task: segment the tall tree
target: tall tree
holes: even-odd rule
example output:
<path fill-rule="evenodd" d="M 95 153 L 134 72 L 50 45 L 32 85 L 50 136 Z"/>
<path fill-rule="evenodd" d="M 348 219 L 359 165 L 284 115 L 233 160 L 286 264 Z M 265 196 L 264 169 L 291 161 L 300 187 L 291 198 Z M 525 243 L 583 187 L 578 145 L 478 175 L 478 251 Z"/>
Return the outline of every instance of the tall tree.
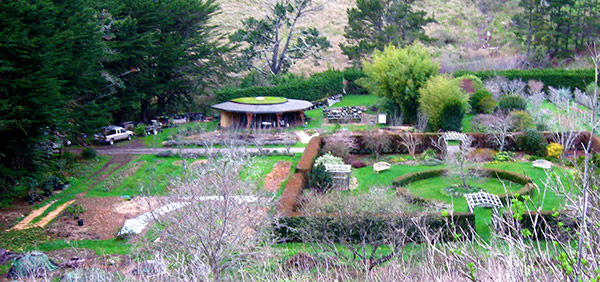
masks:
<path fill-rule="evenodd" d="M 439 72 L 439 65 L 433 62 L 426 48 L 421 44 L 415 44 L 402 48 L 398 48 L 392 45 L 385 47 L 383 51 L 375 50 L 373 54 L 370 62 L 365 62 L 363 67 L 366 77 L 358 81 L 361 85 L 369 90 L 369 92 L 385 98 L 390 102 L 395 103 L 400 110 L 404 118 L 407 122 L 412 123 L 416 121 L 419 97 L 419 89 L 424 86 L 428 79 Z"/>
<path fill-rule="evenodd" d="M 112 14 L 105 16 L 110 23 L 105 33 L 113 54 L 104 64 L 108 70 L 106 75 L 112 83 L 110 95 L 103 99 L 113 101 L 117 106 L 114 110 L 115 120 L 138 119 L 148 121 L 153 114 L 184 109 L 188 105 L 193 105 L 194 96 L 201 93 L 220 72 L 224 64 L 223 54 L 229 50 L 227 46 L 219 43 L 221 38 L 207 21 L 220 9 L 214 0 L 171 0 L 165 1 L 127 0 L 116 0 Z"/>
<path fill-rule="evenodd" d="M 280 0 L 271 7 L 269 13 L 265 18 L 258 20 L 253 17 L 243 20 L 243 28 L 230 36 L 231 41 L 237 43 L 245 43 L 247 47 L 242 50 L 241 62 L 244 67 L 255 69 L 265 74 L 277 75 L 286 71 L 296 60 L 304 58 L 320 59 L 320 53 L 330 47 L 330 42 L 315 28 L 300 29 L 297 25 L 302 18 L 317 9 L 312 0 Z"/>
<path fill-rule="evenodd" d="M 414 11 L 412 7 L 413 0 L 357 0 L 356 7 L 347 9 L 348 23 L 344 29 L 344 36 L 349 44 L 340 43 L 343 53 L 356 64 L 360 63 L 360 60 L 371 54 L 375 49 L 382 50 L 388 44 L 392 44 L 398 46 L 404 46 L 409 45 L 416 40 L 427 40 L 428 38 L 425 34 L 423 28 L 428 23 L 434 22 L 433 18 L 427 16 L 426 11 Z"/>
<path fill-rule="evenodd" d="M 14 171 L 28 171 L 32 173 L 42 171 L 43 160 L 37 153 L 42 152 L 40 144 L 55 131 L 64 132 L 77 121 L 73 119 L 81 109 L 74 101 L 87 94 L 95 92 L 101 83 L 99 59 L 102 53 L 102 47 L 98 27 L 93 16 L 94 12 L 89 9 L 89 1 L 13 0 L 0 2 L 0 15 L 3 19 L 0 23 L 0 106 L 0 164 Z M 0 173 L 4 177 L 8 174 Z"/>

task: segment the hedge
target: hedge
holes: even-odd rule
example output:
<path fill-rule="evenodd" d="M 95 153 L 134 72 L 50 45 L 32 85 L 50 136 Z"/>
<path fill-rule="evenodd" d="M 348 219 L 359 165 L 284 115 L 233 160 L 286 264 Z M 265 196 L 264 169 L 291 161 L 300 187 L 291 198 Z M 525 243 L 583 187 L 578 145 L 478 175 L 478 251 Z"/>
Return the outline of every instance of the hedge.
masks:
<path fill-rule="evenodd" d="M 528 211 L 523 214 L 519 222 L 521 228 L 529 230 L 532 234 L 531 239 L 548 240 L 557 240 L 566 241 L 574 239 L 579 228 L 579 221 L 572 215 L 565 211 L 556 212 L 554 211 Z M 504 220 L 507 222 L 515 222 L 511 211 L 503 213 Z M 515 230 L 511 228 L 504 228 L 505 233 L 509 233 L 515 236 L 522 236 L 522 232 L 517 234 Z M 552 234 L 555 236 L 548 237 L 547 234 Z"/>
<path fill-rule="evenodd" d="M 285 186 L 281 196 L 277 204 L 277 212 L 282 215 L 287 215 L 291 214 L 294 210 L 296 206 L 296 202 L 298 198 L 302 193 L 305 183 L 305 176 L 301 173 L 294 173 L 289 179 Z"/>
<path fill-rule="evenodd" d="M 424 242 L 423 230 L 427 230 L 431 236 L 437 236 L 438 240 L 443 242 L 454 241 L 458 238 L 462 240 L 467 240 L 472 238 L 475 231 L 475 215 L 471 213 L 457 213 L 455 212 L 443 217 L 440 213 L 411 213 L 395 215 L 385 218 L 354 219 L 357 220 L 368 220 L 370 227 L 367 231 L 371 234 L 382 234 L 387 224 L 392 224 L 405 230 L 409 242 L 420 243 Z M 298 214 L 294 216 L 281 217 L 274 231 L 279 242 L 306 242 L 309 238 L 305 238 L 299 230 L 303 229 L 309 220 L 319 220 L 319 224 L 312 224 L 308 227 L 323 226 L 323 230 L 310 229 L 311 234 L 323 234 L 324 231 L 330 232 L 332 230 L 337 233 L 343 224 L 341 221 L 345 219 L 354 220 L 349 216 L 342 217 L 331 214 L 316 216 L 317 215 L 310 216 L 302 214 Z M 358 242 L 359 234 L 355 230 L 351 230 L 350 238 Z M 414 223 L 420 221 L 426 228 L 420 228 Z M 455 232 L 461 234 L 461 236 L 456 236 Z"/>
<path fill-rule="evenodd" d="M 403 176 L 398 177 L 393 181 L 393 185 L 396 186 L 404 186 L 412 182 L 425 179 L 436 177 L 441 175 L 447 171 L 447 169 L 435 169 L 431 170 L 428 170 L 411 173 L 402 175 Z"/>
<path fill-rule="evenodd" d="M 445 169 L 434 169 L 432 170 L 428 170 L 406 174 L 396 178 L 393 183 L 396 188 L 397 195 L 403 197 L 407 202 L 424 205 L 432 200 L 423 198 L 412 193 L 407 189 L 403 187 L 411 183 L 412 182 L 439 176 L 448 171 Z M 523 186 L 518 192 L 510 192 L 502 194 L 498 194 L 499 197 L 504 204 L 509 200 L 513 198 L 515 194 L 524 195 L 528 195 L 532 193 L 535 188 L 535 186 L 530 178 L 524 175 L 504 170 L 488 168 L 480 168 L 476 170 L 485 174 L 485 175 L 511 181 L 523 185 Z"/>
<path fill-rule="evenodd" d="M 344 80 L 346 81 L 346 85 L 345 90 L 346 90 L 346 94 L 350 94 L 357 95 L 368 94 L 368 90 L 357 84 L 357 80 L 361 78 L 366 77 L 365 73 L 360 69 L 354 68 L 349 68 L 343 71 Z"/>
<path fill-rule="evenodd" d="M 303 154 L 301 158 L 296 167 L 296 172 L 306 174 L 311 171 L 315 161 L 319 154 L 321 149 L 322 137 L 317 136 L 312 138 L 305 149 Z"/>
<path fill-rule="evenodd" d="M 520 70 L 516 70 L 483 71 L 474 72 L 461 70 L 454 73 L 454 76 L 460 76 L 469 74 L 474 75 L 483 80 L 496 76 L 503 76 L 509 79 L 520 79 L 526 82 L 531 79 L 542 81 L 546 87 L 551 86 L 555 88 L 568 87 L 572 90 L 575 88 L 585 89 L 586 85 L 593 81 L 594 81 L 594 69 L 588 69 L 583 70 L 579 69 L 572 70 L 560 69 L 542 69 Z"/>
<path fill-rule="evenodd" d="M 243 88 L 227 88 L 215 91 L 215 95 L 217 102 L 225 102 L 236 98 L 245 97 L 270 96 L 290 98 L 291 99 L 298 99 L 312 101 L 316 101 L 334 95 L 343 93 L 344 75 L 339 71 L 329 70 L 321 73 L 313 74 L 309 79 L 298 79 L 281 85 L 270 87 L 259 87 L 259 86 Z"/>

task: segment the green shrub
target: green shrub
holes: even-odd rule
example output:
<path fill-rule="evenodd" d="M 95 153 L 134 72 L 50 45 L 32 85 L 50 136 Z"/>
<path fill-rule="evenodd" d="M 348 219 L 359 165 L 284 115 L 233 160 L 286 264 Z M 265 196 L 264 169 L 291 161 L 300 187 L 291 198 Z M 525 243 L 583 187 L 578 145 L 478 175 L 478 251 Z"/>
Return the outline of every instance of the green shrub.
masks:
<path fill-rule="evenodd" d="M 425 160 L 430 159 L 435 159 L 436 157 L 436 151 L 433 149 L 427 149 L 423 151 L 421 155 L 421 159 Z"/>
<path fill-rule="evenodd" d="M 83 149 L 80 154 L 81 158 L 88 160 L 90 159 L 94 159 L 97 157 L 97 153 L 95 149 L 90 147 Z"/>
<path fill-rule="evenodd" d="M 500 98 L 499 101 L 499 107 L 500 109 L 505 111 L 506 112 L 511 112 L 516 110 L 520 110 L 522 111 L 526 110 L 527 106 L 527 101 L 521 96 L 516 94 L 512 94 L 510 95 L 506 95 Z"/>
<path fill-rule="evenodd" d="M 532 79 L 542 81 L 544 85 L 556 88 L 563 87 L 567 87 L 573 89 L 577 88 L 582 89 L 586 89 L 586 84 L 594 80 L 594 69 L 575 69 L 571 70 L 561 69 L 542 69 L 520 70 L 512 70 L 486 71 L 473 72 L 469 71 L 458 71 L 454 73 L 454 76 L 460 76 L 470 74 L 477 76 L 482 80 L 485 80 L 497 76 L 503 76 L 510 80 L 515 79 L 520 79 L 524 81 L 527 81 Z"/>
<path fill-rule="evenodd" d="M 462 121 L 465 115 L 465 106 L 459 101 L 449 101 L 442 107 L 442 111 L 440 117 L 440 129 L 444 131 L 455 131 L 459 132 L 462 131 Z"/>
<path fill-rule="evenodd" d="M 339 71 L 329 70 L 321 73 L 313 74 L 309 79 L 294 79 L 286 83 L 271 87 L 267 86 L 263 87 L 259 86 L 243 88 L 228 88 L 215 91 L 215 97 L 218 102 L 222 102 L 229 101 L 235 98 L 246 97 L 269 96 L 290 98 L 291 99 L 299 99 L 311 101 L 319 100 L 329 96 L 336 95 L 342 93 L 344 75 Z"/>
<path fill-rule="evenodd" d="M 498 102 L 491 96 L 487 96 L 483 98 L 482 98 L 477 105 L 477 107 L 481 113 L 492 114 L 498 105 Z"/>
<path fill-rule="evenodd" d="M 518 148 L 530 154 L 534 154 L 538 156 L 546 156 L 546 150 L 547 142 L 545 138 L 541 132 L 532 129 L 528 129 L 521 134 L 516 137 L 515 143 Z"/>
<path fill-rule="evenodd" d="M 136 136 L 146 136 L 146 128 L 143 124 L 139 124 L 135 127 L 134 132 Z"/>
<path fill-rule="evenodd" d="M 482 109 L 479 106 L 480 101 L 486 97 L 491 97 L 493 98 L 491 93 L 486 89 L 485 88 L 483 89 L 477 90 L 476 92 L 472 94 L 469 101 L 472 109 L 472 112 L 477 113 L 483 113 Z"/>
<path fill-rule="evenodd" d="M 361 78 L 366 77 L 365 73 L 361 70 L 356 68 L 348 68 L 343 71 L 344 80 L 346 81 L 346 85 L 345 90 L 346 90 L 346 94 L 355 94 L 353 95 L 369 94 L 367 89 L 364 88 L 357 83 L 357 80 Z"/>
<path fill-rule="evenodd" d="M 512 112 L 511 112 L 508 118 L 509 122 L 511 125 L 512 130 L 519 132 L 524 131 L 524 130 L 534 128 L 535 126 L 533 119 L 526 111 L 514 111 Z"/>
<path fill-rule="evenodd" d="M 326 192 L 332 187 L 333 183 L 333 179 L 330 173 L 327 172 L 324 164 L 320 163 L 313 168 L 311 172 L 308 173 L 307 177 L 306 188 L 315 190 L 319 192 Z"/>
<path fill-rule="evenodd" d="M 501 162 L 508 162 L 513 161 L 515 154 L 514 152 L 507 151 L 503 151 L 501 152 L 497 152 L 494 156 L 494 161 Z"/>
<path fill-rule="evenodd" d="M 447 105 L 453 110 L 447 109 L 450 111 L 454 112 L 458 109 L 455 107 L 461 107 L 463 114 L 469 109 L 469 96 L 462 92 L 457 82 L 443 75 L 439 75 L 430 78 L 424 86 L 419 91 L 420 96 L 419 103 L 421 110 L 425 113 L 429 115 L 429 122 L 435 131 L 441 128 L 442 116 L 445 106 Z M 454 123 L 447 124 L 444 125 L 453 127 Z"/>

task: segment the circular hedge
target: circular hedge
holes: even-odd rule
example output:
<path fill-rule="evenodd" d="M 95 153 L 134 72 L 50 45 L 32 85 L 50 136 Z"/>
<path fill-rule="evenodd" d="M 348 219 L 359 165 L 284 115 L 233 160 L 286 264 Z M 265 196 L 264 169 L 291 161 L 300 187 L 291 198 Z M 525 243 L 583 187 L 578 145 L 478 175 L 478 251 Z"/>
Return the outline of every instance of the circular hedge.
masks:
<path fill-rule="evenodd" d="M 477 172 L 487 176 L 511 181 L 523 185 L 521 189 L 515 193 L 511 192 L 504 194 L 498 194 L 502 201 L 504 201 L 515 196 L 515 194 L 522 195 L 527 195 L 531 193 L 535 187 L 530 177 L 509 171 L 489 168 L 478 168 Z M 413 194 L 407 189 L 403 187 L 415 181 L 422 180 L 439 176 L 447 172 L 447 169 L 434 169 L 432 170 L 428 170 L 406 174 L 396 178 L 393 183 L 396 188 L 397 193 L 405 198 L 410 202 L 418 202 L 426 200 L 418 196 Z M 441 192 L 445 195 L 444 191 Z"/>
<path fill-rule="evenodd" d="M 244 104 L 260 105 L 271 104 L 279 104 L 287 102 L 287 98 L 282 97 L 278 97 L 267 96 L 263 97 L 245 97 L 233 99 L 230 101 L 233 102 Z"/>
<path fill-rule="evenodd" d="M 468 188 L 464 188 L 463 186 L 459 184 L 454 184 L 456 185 L 451 185 L 443 188 L 441 191 L 442 194 L 447 196 L 456 198 L 461 197 L 465 194 L 478 192 L 482 190 L 482 188 L 473 186 L 468 186 Z"/>

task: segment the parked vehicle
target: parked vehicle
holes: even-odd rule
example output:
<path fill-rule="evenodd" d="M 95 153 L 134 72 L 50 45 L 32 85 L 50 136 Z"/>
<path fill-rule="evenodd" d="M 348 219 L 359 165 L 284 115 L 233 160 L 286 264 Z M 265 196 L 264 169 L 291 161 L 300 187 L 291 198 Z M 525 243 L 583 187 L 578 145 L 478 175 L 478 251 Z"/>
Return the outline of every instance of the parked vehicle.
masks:
<path fill-rule="evenodd" d="M 156 120 L 151 120 L 150 124 L 146 125 L 145 129 L 147 135 L 156 135 L 160 132 L 162 131 L 162 124 Z"/>
<path fill-rule="evenodd" d="M 93 139 L 97 142 L 104 143 L 112 145 L 117 141 L 124 140 L 130 140 L 134 134 L 132 131 L 126 130 L 123 127 L 111 125 L 105 127 L 101 129 L 101 133 L 95 134 Z"/>

